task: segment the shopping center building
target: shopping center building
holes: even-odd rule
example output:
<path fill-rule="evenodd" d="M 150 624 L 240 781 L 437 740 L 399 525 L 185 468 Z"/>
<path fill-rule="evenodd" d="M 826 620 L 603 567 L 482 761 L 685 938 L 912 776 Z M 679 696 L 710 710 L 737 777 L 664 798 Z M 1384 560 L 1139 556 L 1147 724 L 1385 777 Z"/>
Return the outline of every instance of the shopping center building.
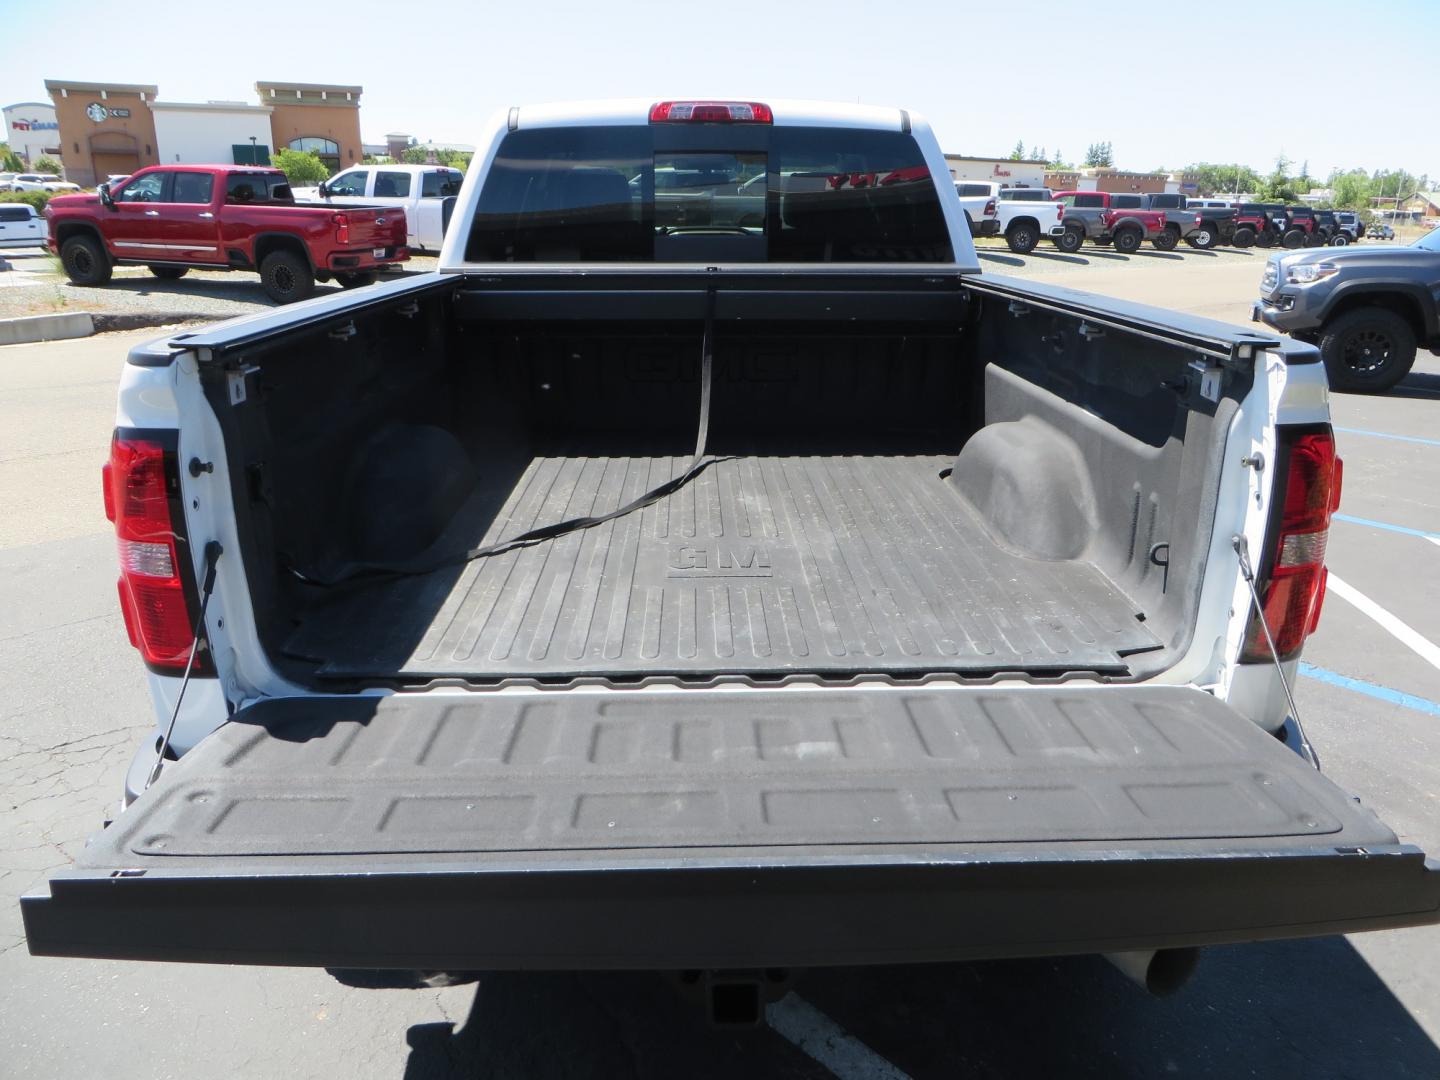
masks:
<path fill-rule="evenodd" d="M 268 164 L 275 148 L 315 151 L 332 171 L 359 162 L 363 155 L 358 112 L 362 87 L 275 81 L 256 82 L 257 104 L 235 101 L 179 102 L 158 100 L 157 86 L 47 80 L 44 85 L 54 104 L 59 152 L 68 180 L 88 188 L 114 174 L 127 174 L 147 165 L 182 163 L 205 164 Z"/>

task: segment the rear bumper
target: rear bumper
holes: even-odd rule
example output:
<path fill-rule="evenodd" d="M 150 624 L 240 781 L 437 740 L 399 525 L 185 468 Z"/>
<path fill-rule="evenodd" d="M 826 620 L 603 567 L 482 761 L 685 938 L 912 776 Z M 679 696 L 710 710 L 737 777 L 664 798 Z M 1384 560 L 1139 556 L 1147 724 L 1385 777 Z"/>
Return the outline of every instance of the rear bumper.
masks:
<path fill-rule="evenodd" d="M 309 966 L 487 970 L 735 968 L 925 962 L 1146 949 L 1358 932 L 1435 922 L 1440 904 L 1440 868 L 1411 847 L 1364 851 L 1217 853 L 1205 858 L 1111 851 L 1062 858 L 881 856 L 781 863 L 771 857 L 685 862 L 635 858 L 602 866 L 511 865 L 459 872 L 436 865 L 392 874 L 361 866 L 295 873 L 272 871 L 237 877 L 161 869 L 95 875 L 72 871 L 53 878 L 48 890 L 21 898 L 26 934 L 34 954 L 173 961 Z"/>
<path fill-rule="evenodd" d="M 971 222 L 971 232 L 973 237 L 993 237 L 1000 234 L 1000 226 L 997 219 L 992 218 L 979 222 Z"/>
<path fill-rule="evenodd" d="M 332 271 L 349 272 L 386 266 L 408 261 L 410 254 L 408 247 L 391 245 L 381 249 L 368 248 L 330 253 L 326 267 Z M 384 255 L 375 255 L 376 250 L 383 251 Z"/>

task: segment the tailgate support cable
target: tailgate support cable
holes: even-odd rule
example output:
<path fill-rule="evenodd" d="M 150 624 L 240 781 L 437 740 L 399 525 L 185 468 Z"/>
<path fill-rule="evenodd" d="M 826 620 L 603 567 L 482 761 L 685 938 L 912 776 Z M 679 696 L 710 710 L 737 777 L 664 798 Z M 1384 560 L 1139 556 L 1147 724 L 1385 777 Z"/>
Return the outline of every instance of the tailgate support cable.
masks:
<path fill-rule="evenodd" d="M 1296 702 L 1281 662 L 1259 597 L 1252 565 L 1249 556 L 1248 541 L 1244 535 L 1237 534 L 1232 539 L 1232 545 L 1239 559 L 1240 570 L 1249 590 L 1255 615 L 1263 631 L 1269 652 L 1282 686 L 1297 739 L 1297 751 L 1319 771 L 1320 767 L 1318 756 L 1305 733 Z"/>
<path fill-rule="evenodd" d="M 334 586 L 358 579 L 373 581 L 396 577 L 419 576 L 526 547 L 576 531 L 589 529 L 632 513 L 673 494 L 701 473 L 712 462 L 706 452 L 711 408 L 716 290 L 712 284 L 707 291 L 699 381 L 699 412 L 695 446 L 689 463 L 680 475 L 653 488 L 629 502 L 603 514 L 573 518 L 537 527 L 514 537 L 432 561 L 390 564 L 372 563 L 351 564 L 337 573 L 324 577 L 289 567 L 291 574 L 308 584 Z"/>
<path fill-rule="evenodd" d="M 144 789 L 148 789 L 159 777 L 188 684 L 192 675 L 204 626 L 205 615 L 216 582 L 216 566 L 224 549 L 217 540 L 210 540 L 204 548 L 205 575 L 202 583 L 200 609 L 192 632 L 192 644 L 167 727 L 158 747 L 155 763 L 145 782 Z"/>

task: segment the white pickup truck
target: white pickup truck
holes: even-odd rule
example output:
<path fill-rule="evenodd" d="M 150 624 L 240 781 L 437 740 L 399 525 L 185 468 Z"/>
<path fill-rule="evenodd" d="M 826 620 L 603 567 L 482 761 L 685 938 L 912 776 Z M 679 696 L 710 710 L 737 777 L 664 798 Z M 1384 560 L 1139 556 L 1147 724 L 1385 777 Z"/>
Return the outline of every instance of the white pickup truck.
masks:
<path fill-rule="evenodd" d="M 330 967 L 354 983 L 415 983 L 503 968 L 690 969 L 759 1009 L 767 969 L 1102 952 L 1152 990 L 1182 982 L 1200 946 L 1423 924 L 1440 919 L 1440 870 L 1320 772 L 1287 688 L 1323 600 L 1325 535 L 1341 489 L 1323 370 L 1314 347 L 1208 320 L 981 272 L 939 144 L 923 119 L 901 109 L 806 103 L 651 101 L 519 107 L 493 120 L 461 193 L 438 271 L 163 338 L 129 354 L 104 492 L 120 549 L 122 609 L 154 692 L 156 728 L 134 757 L 121 814 L 21 906 L 33 954 Z"/>
<path fill-rule="evenodd" d="M 399 206 L 405 209 L 409 233 L 408 246 L 415 251 L 439 252 L 465 174 L 445 165 L 398 165 L 352 166 L 314 188 L 293 189 L 296 202 L 354 206 Z"/>
<path fill-rule="evenodd" d="M 1083 242 L 1083 233 L 1078 235 L 1079 243 L 1075 242 L 1076 235 L 1073 230 L 1067 233 L 1063 222 L 1064 208 L 1061 204 L 1048 201 L 1017 202 L 1006 199 L 1007 189 L 994 182 L 976 181 L 955 181 L 955 188 L 967 213 L 979 220 L 972 207 L 978 206 L 989 208 L 988 220 L 994 220 L 993 231 L 982 235 L 998 234 L 1004 236 L 1011 251 L 1020 254 L 1027 254 L 1034 249 L 1042 238 L 1049 237 L 1062 251 L 1077 251 Z"/>

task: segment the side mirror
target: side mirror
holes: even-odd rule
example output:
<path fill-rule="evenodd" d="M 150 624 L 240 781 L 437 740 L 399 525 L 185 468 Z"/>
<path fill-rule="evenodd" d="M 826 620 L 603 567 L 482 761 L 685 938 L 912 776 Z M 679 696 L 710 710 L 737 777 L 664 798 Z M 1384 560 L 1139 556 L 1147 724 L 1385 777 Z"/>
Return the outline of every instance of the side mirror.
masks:
<path fill-rule="evenodd" d="M 98 195 L 101 202 L 107 209 L 115 210 L 115 203 L 111 194 L 109 181 L 100 184 L 97 189 Z"/>
<path fill-rule="evenodd" d="M 317 187 L 318 195 L 322 198 L 330 198 L 330 192 L 327 183 L 324 181 L 320 181 Z"/>

